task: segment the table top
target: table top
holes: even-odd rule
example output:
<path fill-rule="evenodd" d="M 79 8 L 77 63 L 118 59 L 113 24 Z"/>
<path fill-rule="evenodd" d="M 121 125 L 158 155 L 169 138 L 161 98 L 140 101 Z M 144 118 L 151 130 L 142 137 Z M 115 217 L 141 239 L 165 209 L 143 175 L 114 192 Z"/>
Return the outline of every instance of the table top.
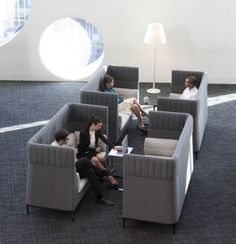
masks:
<path fill-rule="evenodd" d="M 147 106 L 150 105 L 157 105 L 157 95 L 156 97 L 153 93 L 152 95 L 144 97 L 144 102 Z"/>
<path fill-rule="evenodd" d="M 151 89 L 147 89 L 147 93 L 152 94 L 157 94 L 161 92 L 161 90 L 157 88 L 149 88 Z"/>
<path fill-rule="evenodd" d="M 109 158 L 110 156 L 117 157 L 123 157 L 124 155 L 122 151 L 118 151 L 114 149 L 111 149 L 109 153 L 108 154 Z M 133 148 L 134 147 L 128 147 L 128 149 L 126 153 L 126 154 L 130 154 L 132 152 Z"/>

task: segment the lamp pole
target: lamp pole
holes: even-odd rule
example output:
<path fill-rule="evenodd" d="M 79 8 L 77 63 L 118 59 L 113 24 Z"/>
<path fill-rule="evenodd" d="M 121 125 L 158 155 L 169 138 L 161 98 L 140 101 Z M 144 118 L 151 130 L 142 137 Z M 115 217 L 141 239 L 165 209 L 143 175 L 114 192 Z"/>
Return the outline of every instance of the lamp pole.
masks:
<path fill-rule="evenodd" d="M 155 87 L 156 79 L 156 47 L 154 47 L 154 65 L 153 69 L 154 67 L 153 74 L 153 87 L 147 90 L 147 93 L 153 94 L 157 94 L 161 92 L 161 90 Z"/>
<path fill-rule="evenodd" d="M 153 89 L 155 89 L 156 75 L 156 47 L 154 47 L 154 76 L 153 85 Z"/>

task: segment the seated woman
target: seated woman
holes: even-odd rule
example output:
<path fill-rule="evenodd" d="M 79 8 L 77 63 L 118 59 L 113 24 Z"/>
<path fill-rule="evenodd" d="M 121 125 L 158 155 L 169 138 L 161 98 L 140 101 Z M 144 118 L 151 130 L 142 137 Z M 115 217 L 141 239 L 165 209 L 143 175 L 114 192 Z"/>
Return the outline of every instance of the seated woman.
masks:
<path fill-rule="evenodd" d="M 102 122 L 101 118 L 97 116 L 92 116 L 89 121 L 87 126 L 85 130 L 80 132 L 80 142 L 78 146 L 78 151 L 77 158 L 79 159 L 83 157 L 84 157 L 88 158 L 91 162 L 101 170 L 105 170 L 106 168 L 106 160 L 101 152 L 99 147 L 98 146 L 98 139 L 100 139 L 107 145 L 111 148 L 113 148 L 117 150 L 121 150 L 123 148 L 120 146 L 115 146 L 101 133 Z M 111 175 L 110 174 L 107 178 L 114 188 L 118 188 L 118 183 L 116 179 Z"/>
<path fill-rule="evenodd" d="M 137 99 L 135 98 L 123 99 L 122 97 L 118 96 L 118 102 L 117 100 L 118 106 L 118 112 L 126 112 L 131 110 L 135 114 L 138 119 L 138 123 L 137 127 L 141 129 L 143 128 L 143 124 L 142 117 L 148 117 L 148 115 L 141 107 Z M 114 84 L 114 80 L 112 76 L 109 75 L 105 75 L 101 89 L 101 91 L 107 92 L 109 93 L 113 93 L 117 94 L 116 90 L 113 88 Z"/>

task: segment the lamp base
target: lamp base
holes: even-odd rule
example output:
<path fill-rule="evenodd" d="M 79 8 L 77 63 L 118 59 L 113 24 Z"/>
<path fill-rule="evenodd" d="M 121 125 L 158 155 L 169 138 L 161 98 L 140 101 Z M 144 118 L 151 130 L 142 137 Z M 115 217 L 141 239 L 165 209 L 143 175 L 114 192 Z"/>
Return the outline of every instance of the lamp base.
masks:
<path fill-rule="evenodd" d="M 153 94 L 157 94 L 161 92 L 161 90 L 156 88 L 149 88 L 151 89 L 147 89 L 147 93 Z"/>

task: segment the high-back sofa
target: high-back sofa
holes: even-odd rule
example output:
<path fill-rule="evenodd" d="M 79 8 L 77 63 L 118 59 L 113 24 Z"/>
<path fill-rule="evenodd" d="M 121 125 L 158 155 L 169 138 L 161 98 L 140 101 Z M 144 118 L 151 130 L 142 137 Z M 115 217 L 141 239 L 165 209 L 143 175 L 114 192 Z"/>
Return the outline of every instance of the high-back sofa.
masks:
<path fill-rule="evenodd" d="M 160 97 L 157 98 L 157 102 L 158 110 L 161 111 L 182 112 L 192 114 L 194 123 L 193 136 L 193 149 L 197 158 L 197 154 L 200 150 L 203 137 L 208 116 L 208 106 L 207 102 L 208 92 L 207 87 L 208 89 L 208 81 L 206 72 L 189 71 L 177 70 L 172 70 L 171 89 L 171 94 L 170 98 Z M 198 88 L 198 92 L 196 100 L 185 100 L 177 98 L 172 98 L 180 95 L 184 91 L 185 87 L 185 82 L 186 78 L 191 75 L 196 76 L 197 80 L 196 88 Z"/>
<path fill-rule="evenodd" d="M 133 154 L 125 154 L 123 166 L 123 186 L 124 190 L 123 195 L 123 209 L 122 213 L 123 221 L 127 219 L 133 219 L 168 224 L 175 226 L 179 219 L 193 170 L 192 132 L 193 128 L 193 120 L 191 115 L 182 113 L 151 111 L 149 115 L 150 124 L 148 130 L 148 136 L 145 140 L 144 149 L 145 155 Z"/>
<path fill-rule="evenodd" d="M 56 115 L 52 117 L 50 121 L 44 126 L 28 141 L 27 148 L 28 163 L 27 182 L 26 199 L 27 213 L 30 206 L 49 208 L 70 211 L 72 212 L 72 217 L 74 216 L 74 212 L 78 204 L 88 189 L 89 185 L 86 179 L 80 179 L 79 175 L 76 171 L 75 164 L 75 148 L 51 146 L 51 144 L 54 140 L 54 135 L 56 131 L 63 128 L 70 132 L 79 131 L 85 128 L 91 115 L 99 115 L 103 121 L 103 125 L 102 129 L 104 134 L 108 134 L 107 127 L 108 112 L 106 107 L 82 104 L 66 104 L 58 111 Z"/>
<path fill-rule="evenodd" d="M 137 67 L 130 67 L 109 65 L 100 68 L 94 75 L 90 77 L 87 83 L 81 88 L 80 93 L 80 102 L 82 103 L 98 105 L 107 106 L 108 108 L 108 124 L 109 138 L 113 143 L 117 143 L 128 126 L 132 113 L 133 112 L 125 113 L 118 112 L 117 99 L 118 95 L 102 92 L 100 90 L 101 83 L 103 79 L 106 74 L 110 75 L 114 78 L 115 82 L 115 86 L 114 87 L 117 91 L 119 95 L 125 98 L 138 97 L 138 87 L 139 71 Z"/>

